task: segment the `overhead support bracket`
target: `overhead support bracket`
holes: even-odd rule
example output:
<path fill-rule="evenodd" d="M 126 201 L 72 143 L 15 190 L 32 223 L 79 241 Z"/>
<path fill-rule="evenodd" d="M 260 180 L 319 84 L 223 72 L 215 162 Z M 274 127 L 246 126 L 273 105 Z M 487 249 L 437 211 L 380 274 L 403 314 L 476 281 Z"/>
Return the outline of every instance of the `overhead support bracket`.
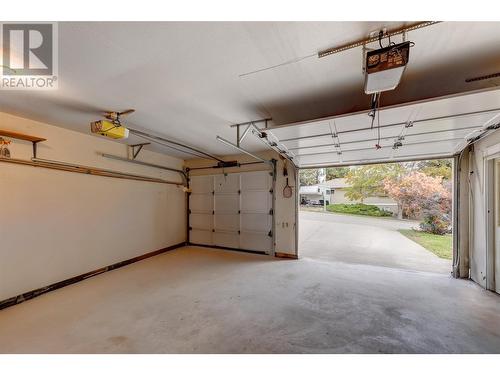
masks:
<path fill-rule="evenodd" d="M 202 150 L 196 148 L 192 146 L 170 139 L 158 136 L 141 131 L 135 129 L 129 128 L 130 133 L 135 135 L 146 140 L 153 142 L 180 152 L 206 159 L 211 159 L 220 162 L 224 161 L 222 159 L 216 156 Z"/>
<path fill-rule="evenodd" d="M 270 139 L 267 131 L 268 127 L 268 122 L 273 119 L 269 118 L 236 124 L 231 125 L 231 127 L 236 127 L 236 145 L 218 136 L 217 137 L 218 140 L 237 149 L 242 152 L 248 154 L 253 157 L 256 155 L 251 154 L 247 151 L 241 148 L 241 145 L 246 136 L 250 133 L 254 134 L 260 141 L 268 147 L 287 159 L 294 165 L 293 159 L 294 155 L 283 145 L 278 145 L 279 139 L 274 140 Z M 255 124 L 264 123 L 264 128 L 260 128 Z M 243 126 L 244 128 L 243 132 L 240 131 Z M 262 160 L 259 157 L 258 160 Z"/>
<path fill-rule="evenodd" d="M 145 145 L 149 145 L 152 143 L 148 142 L 143 142 L 145 143 L 142 143 L 130 145 L 128 146 L 131 148 L 132 152 L 132 159 L 134 159 L 135 160 L 142 149 Z"/>
<path fill-rule="evenodd" d="M 241 152 L 267 164 L 273 165 L 272 161 L 264 159 L 248 151 L 229 141 L 219 136 L 216 136 L 216 139 L 222 143 L 223 143 Z"/>
<path fill-rule="evenodd" d="M 255 125 L 260 123 L 264 123 L 264 128 L 267 128 L 268 126 L 268 122 L 272 120 L 272 118 L 266 118 L 264 119 L 254 120 L 246 122 L 235 124 L 230 125 L 230 127 L 239 127 L 249 125 Z"/>

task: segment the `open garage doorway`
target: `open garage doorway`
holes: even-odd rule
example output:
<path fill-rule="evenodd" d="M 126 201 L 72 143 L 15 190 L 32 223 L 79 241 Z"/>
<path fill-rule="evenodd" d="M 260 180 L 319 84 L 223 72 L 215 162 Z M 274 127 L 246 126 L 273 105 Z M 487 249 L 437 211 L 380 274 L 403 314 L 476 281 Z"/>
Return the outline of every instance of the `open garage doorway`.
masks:
<path fill-rule="evenodd" d="M 299 257 L 317 260 L 369 265 L 445 274 L 449 274 L 452 269 L 452 184 L 453 159 L 426 160 L 301 170 L 299 196 L 300 205 L 299 216 Z"/>

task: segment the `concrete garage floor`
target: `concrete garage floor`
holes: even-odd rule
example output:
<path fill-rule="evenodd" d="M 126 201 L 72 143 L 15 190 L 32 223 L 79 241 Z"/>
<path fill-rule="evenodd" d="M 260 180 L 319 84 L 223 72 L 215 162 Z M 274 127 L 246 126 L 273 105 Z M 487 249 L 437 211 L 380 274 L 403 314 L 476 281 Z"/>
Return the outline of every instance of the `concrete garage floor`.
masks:
<path fill-rule="evenodd" d="M 301 211 L 299 227 L 299 256 L 329 261 L 374 265 L 412 270 L 450 274 L 452 267 L 451 261 L 440 258 L 420 245 L 399 233 L 397 229 L 410 229 L 419 225 L 418 221 L 399 220 L 388 218 L 378 218 L 330 213 Z"/>
<path fill-rule="evenodd" d="M 0 311 L 0 352 L 5 353 L 491 353 L 500 353 L 500 296 L 483 290 L 471 281 L 453 279 L 445 275 L 366 265 L 319 261 L 307 258 L 296 260 L 278 260 L 265 256 L 187 246 L 86 280 L 44 295 L 16 306 Z"/>

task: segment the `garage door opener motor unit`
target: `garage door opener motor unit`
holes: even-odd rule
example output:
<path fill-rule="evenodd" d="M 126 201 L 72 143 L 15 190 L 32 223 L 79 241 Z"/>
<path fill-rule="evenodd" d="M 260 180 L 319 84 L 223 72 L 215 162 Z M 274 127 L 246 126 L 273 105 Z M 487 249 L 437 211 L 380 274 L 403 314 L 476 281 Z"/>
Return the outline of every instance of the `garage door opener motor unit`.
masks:
<path fill-rule="evenodd" d="M 395 89 L 399 83 L 408 63 L 409 57 L 409 52 L 412 42 L 404 42 L 399 44 L 391 45 L 387 47 L 367 52 L 365 63 L 365 85 L 364 89 L 366 94 L 372 94 Z"/>

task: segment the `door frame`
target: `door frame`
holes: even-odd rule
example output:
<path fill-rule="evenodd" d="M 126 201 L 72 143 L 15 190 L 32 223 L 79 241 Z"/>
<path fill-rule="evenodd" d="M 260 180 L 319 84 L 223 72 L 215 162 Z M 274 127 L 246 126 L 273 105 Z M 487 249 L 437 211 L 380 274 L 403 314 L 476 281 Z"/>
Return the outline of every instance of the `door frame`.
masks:
<path fill-rule="evenodd" d="M 497 209 L 495 199 L 496 185 L 495 187 L 496 171 L 495 165 L 500 156 L 500 152 L 494 153 L 496 154 L 486 156 L 484 162 L 485 182 L 484 180 L 485 192 L 485 226 L 486 248 L 485 261 L 486 285 L 486 289 L 496 291 L 495 272 L 495 228 L 496 224 L 495 222 Z"/>

